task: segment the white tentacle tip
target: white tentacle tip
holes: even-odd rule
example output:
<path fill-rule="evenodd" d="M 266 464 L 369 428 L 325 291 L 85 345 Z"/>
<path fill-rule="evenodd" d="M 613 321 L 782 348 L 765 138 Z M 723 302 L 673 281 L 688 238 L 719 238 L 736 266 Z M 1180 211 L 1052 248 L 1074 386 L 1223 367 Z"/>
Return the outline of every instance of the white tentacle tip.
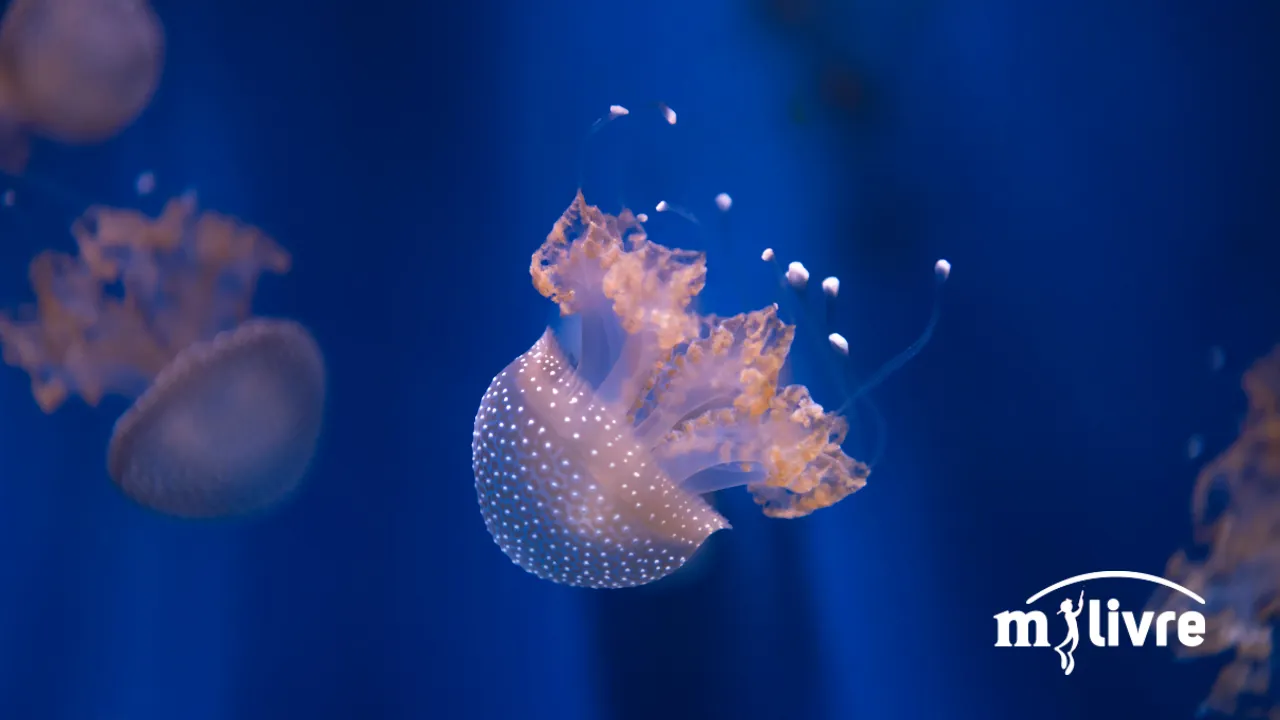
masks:
<path fill-rule="evenodd" d="M 948 279 L 951 271 L 951 263 L 945 259 L 939 259 L 934 265 L 935 274 L 942 280 Z"/>
<path fill-rule="evenodd" d="M 810 276 L 808 271 L 801 262 L 791 262 L 788 266 L 786 273 L 786 278 L 793 288 L 798 289 L 802 289 L 806 286 Z"/>
<path fill-rule="evenodd" d="M 828 337 L 828 339 L 833 348 L 843 355 L 848 356 L 848 342 L 843 336 L 838 333 L 831 333 Z"/>
<path fill-rule="evenodd" d="M 834 298 L 838 296 L 840 282 L 838 278 L 831 276 L 824 279 L 821 286 L 825 294 L 829 297 Z"/>

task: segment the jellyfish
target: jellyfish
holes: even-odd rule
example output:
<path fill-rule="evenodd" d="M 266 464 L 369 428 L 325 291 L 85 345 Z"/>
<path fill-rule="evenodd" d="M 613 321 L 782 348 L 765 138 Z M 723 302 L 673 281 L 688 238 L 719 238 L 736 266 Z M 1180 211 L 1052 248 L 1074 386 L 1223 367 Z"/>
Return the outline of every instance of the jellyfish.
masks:
<path fill-rule="evenodd" d="M 250 302 L 263 272 L 282 274 L 289 269 L 291 257 L 268 236 L 229 217 L 197 209 L 194 194 L 170 200 L 155 220 L 135 211 L 92 206 L 72 226 L 78 253 L 43 252 L 31 262 L 29 274 L 37 301 L 14 316 L 0 315 L 0 338 L 5 362 L 28 372 L 34 397 L 41 410 L 50 414 L 75 393 L 92 407 L 110 394 L 134 400 L 115 423 L 107 452 L 108 475 L 128 497 L 149 508 L 178 517 L 203 518 L 249 513 L 269 507 L 291 493 L 301 482 L 317 446 L 324 406 L 325 370 L 318 346 L 305 327 L 286 319 L 249 318 Z"/>
<path fill-rule="evenodd" d="M 12 0 L 0 24 L 0 131 L 4 135 L 0 153 L 0 169 L 18 173 L 26 165 L 29 133 L 67 144 L 90 144 L 107 140 L 133 122 L 148 104 L 159 81 L 164 52 L 164 35 L 160 22 L 146 0 Z"/>
<path fill-rule="evenodd" d="M 871 469 L 840 449 L 849 426 L 841 415 L 825 411 L 802 385 L 780 386 L 779 378 L 794 336 L 794 327 L 779 319 L 777 305 L 727 318 L 699 314 L 689 307 L 707 280 L 704 254 L 666 247 L 649 240 L 641 223 L 627 210 L 614 217 L 588 205 L 580 191 L 531 260 L 534 288 L 558 305 L 561 319 L 491 381 L 476 415 L 472 444 L 474 479 L 482 515 L 491 537 L 514 563 L 542 579 L 587 588 L 623 588 L 651 583 L 679 569 L 711 534 L 730 525 L 701 495 L 716 490 L 745 486 L 767 517 L 795 519 L 834 504 L 863 487 Z"/>
<path fill-rule="evenodd" d="M 1280 710 L 1270 696 L 1273 658 L 1272 624 L 1280 617 L 1280 345 L 1246 371 L 1242 382 L 1250 407 L 1237 440 L 1200 471 L 1191 502 L 1196 541 L 1204 548 L 1203 559 L 1183 550 L 1170 557 L 1165 576 L 1203 596 L 1207 605 L 1194 604 L 1182 593 L 1160 591 L 1151 601 L 1148 610 L 1199 610 L 1207 616 L 1205 642 L 1197 647 L 1179 647 L 1176 652 L 1183 657 L 1209 656 L 1233 650 L 1234 658 L 1222 670 L 1202 709 L 1233 716 L 1248 703 L 1270 707 L 1271 717 L 1280 717 Z"/>

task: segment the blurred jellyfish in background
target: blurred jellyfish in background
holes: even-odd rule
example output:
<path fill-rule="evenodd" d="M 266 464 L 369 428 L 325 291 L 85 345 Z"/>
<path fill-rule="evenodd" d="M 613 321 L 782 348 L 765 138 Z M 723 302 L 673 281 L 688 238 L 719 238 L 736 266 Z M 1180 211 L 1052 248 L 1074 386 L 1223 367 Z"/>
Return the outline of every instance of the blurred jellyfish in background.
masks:
<path fill-rule="evenodd" d="M 29 154 L 28 135 L 36 135 L 67 144 L 91 144 L 109 139 L 131 124 L 147 106 L 159 82 L 164 54 L 163 28 L 146 0 L 12 0 L 0 24 L 0 169 L 13 173 L 23 171 Z"/>
<path fill-rule="evenodd" d="M 275 504 L 298 486 L 315 451 L 322 422 L 326 385 L 322 358 L 316 343 L 302 326 L 287 320 L 249 319 L 250 303 L 262 272 L 287 273 L 291 256 L 262 232 L 218 213 L 198 211 L 194 194 L 170 200 L 157 220 L 131 210 L 92 206 L 72 227 L 79 253 L 43 252 L 31 262 L 29 276 L 37 301 L 14 317 L 0 315 L 0 338 L 5 362 L 28 372 L 37 404 L 49 414 L 75 393 L 93 407 L 107 394 L 134 399 L 133 405 L 116 421 L 108 450 L 108 474 L 131 499 L 156 510 L 181 517 L 212 517 L 253 512 Z"/>
<path fill-rule="evenodd" d="M 1196 541 L 1204 547 L 1201 558 L 1183 551 L 1172 556 L 1164 575 L 1203 596 L 1208 605 L 1191 607 L 1185 595 L 1163 590 L 1154 597 L 1148 609 L 1181 611 L 1202 610 L 1209 619 L 1204 643 L 1196 648 L 1178 647 L 1178 654 L 1186 657 L 1209 656 L 1234 650 L 1234 658 L 1221 672 L 1202 709 L 1220 714 L 1280 718 L 1271 687 L 1273 652 L 1272 624 L 1280 617 L 1280 346 L 1258 361 L 1244 374 L 1243 385 L 1250 407 L 1237 441 L 1200 471 L 1191 503 Z"/>
<path fill-rule="evenodd" d="M 541 578 L 581 587 L 616 588 L 647 584 L 678 570 L 711 534 L 729 525 L 699 494 L 744 485 L 769 517 L 796 518 L 836 503 L 865 485 L 870 469 L 840 449 L 848 427 L 842 416 L 824 411 L 801 385 L 779 387 L 779 375 L 792 344 L 794 327 L 779 320 L 776 306 L 727 318 L 698 315 L 689 306 L 705 285 L 706 261 L 703 253 L 668 248 L 649 240 L 638 218 L 626 210 L 615 217 L 587 204 L 580 192 L 533 257 L 531 272 L 536 289 L 559 305 L 562 320 L 497 376 L 484 395 L 474 424 L 473 469 L 482 515 L 495 542 L 516 564 Z"/>

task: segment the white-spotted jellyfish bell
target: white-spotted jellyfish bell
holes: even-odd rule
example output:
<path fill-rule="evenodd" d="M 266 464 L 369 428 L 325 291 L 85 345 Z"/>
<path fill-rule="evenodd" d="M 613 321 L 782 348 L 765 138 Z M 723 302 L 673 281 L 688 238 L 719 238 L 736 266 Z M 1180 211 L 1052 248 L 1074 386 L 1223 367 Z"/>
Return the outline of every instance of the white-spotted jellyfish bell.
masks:
<path fill-rule="evenodd" d="M 779 319 L 776 304 L 724 318 L 699 312 L 695 302 L 708 281 L 707 254 L 659 244 L 635 213 L 622 209 L 616 216 L 588 203 L 580 190 L 530 260 L 533 287 L 559 310 L 555 322 L 529 347 L 520 342 L 512 350 L 524 350 L 495 375 L 480 401 L 473 427 L 473 474 L 481 515 L 493 540 L 512 561 L 531 574 L 553 582 L 588 588 L 620 588 L 649 584 L 681 569 L 710 535 L 730 526 L 702 495 L 735 487 L 747 490 L 767 517 L 794 520 L 835 504 L 864 487 L 870 469 L 841 448 L 848 427 L 844 416 L 823 410 L 803 385 L 781 382 L 795 328 Z M 594 129 L 628 113 L 617 106 Z M 660 201 L 654 213 L 674 212 L 678 206 Z M 668 125 L 676 117 L 665 104 L 658 108 Z M 716 282 L 733 282 L 732 274 L 714 276 Z"/>

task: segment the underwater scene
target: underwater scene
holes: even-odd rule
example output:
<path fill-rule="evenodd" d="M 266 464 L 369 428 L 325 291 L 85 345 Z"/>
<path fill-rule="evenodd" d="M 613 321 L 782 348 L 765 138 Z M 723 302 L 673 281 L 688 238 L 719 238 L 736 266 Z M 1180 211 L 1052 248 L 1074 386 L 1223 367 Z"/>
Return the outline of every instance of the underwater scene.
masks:
<path fill-rule="evenodd" d="M 0 576 L 0 720 L 1080 720 L 1280 717 L 1280 15 L 1277 3 L 774 0 L 429 3 L 406 0 L 10 0 L 0 3 Z"/>

